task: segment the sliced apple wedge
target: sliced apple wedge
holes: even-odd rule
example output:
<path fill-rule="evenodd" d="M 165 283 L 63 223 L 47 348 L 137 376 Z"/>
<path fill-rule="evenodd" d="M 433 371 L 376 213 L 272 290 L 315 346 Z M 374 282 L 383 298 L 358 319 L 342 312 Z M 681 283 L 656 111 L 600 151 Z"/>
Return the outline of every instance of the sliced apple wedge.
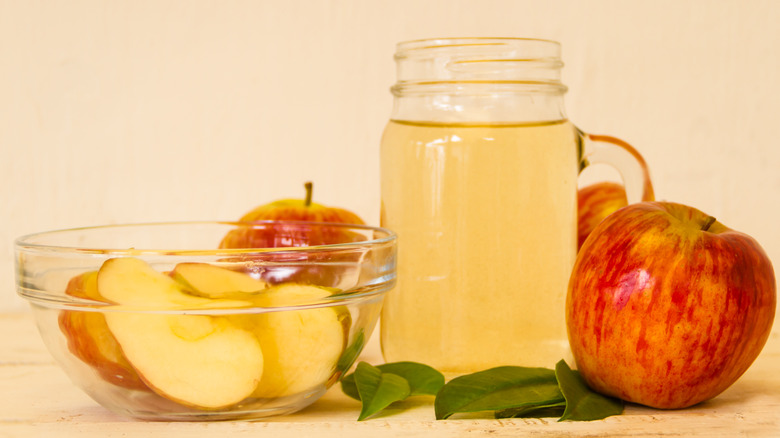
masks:
<path fill-rule="evenodd" d="M 233 324 L 230 316 L 217 316 L 145 313 L 129 311 L 106 312 L 106 322 L 128 361 L 147 385 L 159 395 L 188 406 L 203 409 L 218 409 L 236 404 L 254 392 L 262 376 L 264 365 L 262 348 L 255 335 Z M 153 306 L 160 309 L 186 307 L 203 308 L 207 305 L 214 307 L 230 307 L 242 303 L 225 300 L 215 300 L 187 295 L 172 278 L 155 270 L 141 260 L 133 258 L 115 258 L 105 262 L 98 273 L 97 282 L 100 293 L 106 298 L 119 305 L 138 306 Z"/>
<path fill-rule="evenodd" d="M 128 313 L 113 313 L 106 316 L 107 321 L 128 359 L 148 386 L 162 396 L 188 406 L 206 409 L 216 409 L 231 406 L 251 396 L 263 374 L 263 354 L 257 339 L 254 335 L 233 325 L 224 317 Z"/>
<path fill-rule="evenodd" d="M 171 273 L 171 277 L 183 285 L 189 293 L 206 298 L 233 298 L 241 294 L 256 293 L 270 287 L 265 281 L 258 280 L 246 274 L 206 263 L 179 263 Z"/>
<path fill-rule="evenodd" d="M 329 307 L 290 311 L 270 312 L 245 318 L 259 340 L 265 356 L 264 371 L 259 385 L 253 394 L 254 397 L 267 398 L 287 396 L 310 390 L 327 381 L 336 368 L 337 362 L 345 347 L 345 335 L 349 325 L 349 312 L 345 307 Z M 258 304 L 267 307 L 290 306 L 309 302 L 331 295 L 330 290 L 312 286 L 288 284 L 270 288 L 258 297 Z"/>
<path fill-rule="evenodd" d="M 180 308 L 195 308 L 205 306 L 216 306 L 215 301 L 185 293 L 177 282 L 168 276 L 155 270 L 143 260 L 131 257 L 123 257 L 106 260 L 98 271 L 97 282 L 98 291 L 105 299 L 118 304 L 151 308 L 173 309 Z"/>
<path fill-rule="evenodd" d="M 91 367 L 105 380 L 115 385 L 130 389 L 149 390 L 126 359 L 117 341 L 108 328 L 104 315 L 97 312 L 62 310 L 59 315 L 58 321 L 61 331 L 66 337 L 69 351 L 76 357 Z M 97 290 L 97 271 L 92 271 L 73 277 L 68 283 L 65 293 L 75 297 L 97 301 L 105 301 L 99 294 Z"/>

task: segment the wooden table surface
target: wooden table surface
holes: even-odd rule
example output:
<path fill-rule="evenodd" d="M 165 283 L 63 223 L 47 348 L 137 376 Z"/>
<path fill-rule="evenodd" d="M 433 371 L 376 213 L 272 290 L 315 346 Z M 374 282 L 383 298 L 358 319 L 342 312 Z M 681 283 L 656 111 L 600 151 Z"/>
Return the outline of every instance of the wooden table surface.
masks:
<path fill-rule="evenodd" d="M 380 437 L 525 436 L 617 436 L 648 437 L 667 436 L 780 437 L 780 335 L 776 329 L 759 358 L 741 379 L 725 392 L 711 401 L 684 410 L 664 411 L 629 405 L 623 415 L 593 422 L 558 422 L 554 419 L 515 419 L 463 418 L 435 421 L 431 397 L 418 397 L 391 406 L 385 414 L 357 423 L 360 404 L 342 394 L 339 386 L 333 387 L 325 396 L 308 408 L 295 414 L 252 422 L 173 423 L 139 421 L 118 416 L 104 409 L 74 386 L 54 362 L 42 343 L 30 313 L 0 313 L 0 437 L 107 437 L 154 436 L 218 437 L 222 436 L 321 437 Z M 360 359 L 373 364 L 382 363 L 378 344 L 374 336 Z"/>

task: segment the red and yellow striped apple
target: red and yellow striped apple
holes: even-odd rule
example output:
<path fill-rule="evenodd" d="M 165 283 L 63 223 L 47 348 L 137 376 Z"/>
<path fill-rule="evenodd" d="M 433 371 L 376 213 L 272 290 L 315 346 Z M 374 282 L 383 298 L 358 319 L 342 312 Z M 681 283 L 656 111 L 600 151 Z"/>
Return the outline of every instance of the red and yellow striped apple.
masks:
<path fill-rule="evenodd" d="M 364 221 L 354 213 L 342 208 L 326 206 L 312 202 L 312 182 L 305 183 L 306 195 L 305 199 L 288 199 L 276 201 L 256 208 L 243 216 L 239 222 L 247 224 L 229 231 L 220 243 L 220 248 L 273 248 L 314 246 L 365 241 L 365 236 L 343 227 L 322 225 L 322 223 L 334 223 L 363 225 Z M 257 271 L 248 272 L 252 276 L 272 284 L 279 284 L 287 282 L 298 282 L 323 286 L 338 286 L 340 279 L 345 273 L 346 267 L 335 267 L 340 258 L 344 266 L 353 265 L 359 255 L 321 252 L 276 252 L 272 253 L 261 252 L 249 256 L 255 263 L 246 264 Z M 334 267 L 327 268 L 320 263 L 308 263 L 322 261 L 327 259 L 333 262 Z M 244 261 L 247 257 L 238 257 Z"/>
<path fill-rule="evenodd" d="M 746 234 L 732 230 L 701 211 L 681 204 L 661 202 L 644 202 L 630 205 L 612 214 L 596 227 L 579 252 L 570 280 L 566 304 L 566 316 L 570 345 L 580 373 L 594 390 L 629 401 L 657 408 L 684 408 L 717 396 L 737 380 L 749 367 L 760 353 L 770 333 L 776 309 L 776 283 L 772 264 L 758 242 Z"/>
<path fill-rule="evenodd" d="M 611 182 L 600 182 L 578 189 L 578 251 L 588 236 L 602 220 L 624 206 L 629 205 L 625 189 L 623 185 Z M 642 183 L 641 202 L 655 202 L 654 190 L 647 164 L 643 156 L 631 145 L 615 137 L 587 135 L 591 140 L 604 141 L 615 144 L 621 147 L 632 156 L 639 163 L 642 175 Z"/>
<path fill-rule="evenodd" d="M 610 182 L 600 182 L 578 189 L 578 250 L 596 226 L 608 216 L 628 204 L 625 189 L 621 184 Z"/>
<path fill-rule="evenodd" d="M 305 199 L 287 199 L 275 201 L 255 208 L 240 218 L 238 222 L 275 221 L 285 221 L 271 224 L 259 224 L 252 228 L 240 228 L 230 231 L 222 240 L 219 248 L 267 248 L 313 246 L 349 242 L 359 237 L 347 234 L 341 228 L 315 227 L 301 222 L 330 222 L 363 225 L 364 221 L 357 215 L 346 209 L 326 206 L 312 202 L 313 186 L 311 182 L 305 183 L 306 195 Z"/>

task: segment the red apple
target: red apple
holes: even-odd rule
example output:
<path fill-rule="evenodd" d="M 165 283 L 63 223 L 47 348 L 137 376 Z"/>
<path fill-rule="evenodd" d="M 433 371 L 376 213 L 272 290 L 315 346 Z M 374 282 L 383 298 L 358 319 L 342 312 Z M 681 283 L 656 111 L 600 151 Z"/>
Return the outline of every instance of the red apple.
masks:
<path fill-rule="evenodd" d="M 348 210 L 336 207 L 330 207 L 312 202 L 313 188 L 313 182 L 306 182 L 304 185 L 306 192 L 305 199 L 286 199 L 273 202 L 258 207 L 243 216 L 240 220 L 242 222 L 248 222 L 262 220 L 278 220 L 299 221 L 330 222 L 354 224 L 364 224 L 363 220 L 355 214 Z"/>
<path fill-rule="evenodd" d="M 583 188 L 578 191 L 578 250 L 581 248 L 586 238 L 602 220 L 614 212 L 628 204 L 626 193 L 622 185 L 610 182 L 600 182 Z M 655 201 L 654 190 L 647 164 L 643 156 L 631 145 L 619 139 L 608 136 L 588 134 L 588 138 L 593 141 L 611 143 L 618 146 L 633 157 L 639 165 L 642 176 L 642 186 L 641 201 L 646 202 Z"/>
<path fill-rule="evenodd" d="M 626 194 L 624 188 L 621 184 L 610 182 L 601 182 L 584 187 L 578 191 L 578 249 L 581 248 L 585 240 L 600 222 L 608 216 L 624 206 L 628 205 Z"/>
<path fill-rule="evenodd" d="M 661 202 L 644 202 L 630 205 L 612 214 L 597 226 L 580 250 L 570 280 L 566 304 L 566 318 L 570 343 L 579 371 L 594 390 L 629 401 L 657 408 L 683 408 L 715 397 L 731 385 L 745 372 L 762 350 L 771 330 L 776 308 L 776 282 L 771 262 L 759 244 L 750 236 L 730 229 L 703 212 L 680 204 Z"/>
<path fill-rule="evenodd" d="M 362 240 L 362 236 L 357 236 L 335 227 L 316 227 L 301 222 L 325 222 L 363 225 L 364 221 L 357 215 L 345 209 L 326 206 L 312 202 L 313 186 L 311 182 L 305 183 L 306 195 L 305 199 L 286 199 L 259 206 L 240 218 L 239 222 L 274 221 L 293 221 L 288 223 L 257 224 L 250 228 L 240 228 L 229 232 L 222 240 L 219 248 L 267 248 L 313 246 Z"/>
<path fill-rule="evenodd" d="M 343 227 L 311 223 L 316 222 L 362 225 L 364 221 L 357 215 L 345 209 L 312 203 L 312 182 L 305 183 L 306 195 L 305 199 L 288 199 L 276 201 L 256 208 L 243 216 L 239 221 L 246 224 L 228 232 L 220 244 L 220 248 L 274 248 L 314 246 L 354 242 L 366 240 L 366 236 Z M 348 265 L 353 264 L 360 255 L 339 253 L 290 251 L 285 253 L 258 253 L 251 256 L 253 263 L 246 265 L 255 270 L 248 273 L 271 284 L 276 284 L 293 281 L 326 286 L 337 286 L 340 280 L 349 270 Z M 343 262 L 341 267 L 327 268 L 318 263 L 326 259 L 335 266 L 339 262 Z"/>

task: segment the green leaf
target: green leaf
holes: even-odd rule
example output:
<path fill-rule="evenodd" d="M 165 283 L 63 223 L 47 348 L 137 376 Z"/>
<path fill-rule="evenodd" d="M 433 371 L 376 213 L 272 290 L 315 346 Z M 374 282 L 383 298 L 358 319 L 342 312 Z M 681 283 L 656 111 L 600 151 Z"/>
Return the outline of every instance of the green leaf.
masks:
<path fill-rule="evenodd" d="M 443 386 L 445 382 L 445 378 L 441 373 L 430 366 L 414 362 L 395 362 L 393 363 L 388 363 L 376 366 L 384 373 L 391 373 L 402 377 L 408 381 L 411 392 L 410 396 L 423 395 L 436 395 Z"/>
<path fill-rule="evenodd" d="M 360 397 L 355 380 L 355 373 L 351 373 L 343 378 L 341 382 L 341 387 L 343 392 L 348 396 L 356 400 L 361 401 Z"/>
<path fill-rule="evenodd" d="M 376 367 L 364 362 L 360 362 L 357 366 L 355 373 L 355 381 L 362 405 L 362 409 L 357 421 L 361 421 L 382 410 L 394 402 L 403 400 L 409 396 L 410 392 L 410 388 L 408 382 L 402 377 L 389 373 L 384 373 Z"/>
<path fill-rule="evenodd" d="M 556 365 L 555 372 L 560 389 L 566 400 L 566 408 L 559 421 L 569 420 L 574 421 L 589 421 L 602 419 L 614 415 L 618 415 L 623 412 L 624 404 L 622 400 L 605 396 L 590 390 L 579 372 L 572 370 L 562 359 Z"/>
<path fill-rule="evenodd" d="M 414 362 L 395 362 L 375 366 L 384 373 L 394 374 L 407 380 L 410 387 L 410 396 L 427 395 L 436 395 L 444 384 L 445 378 L 440 372 L 429 366 Z M 353 373 L 346 376 L 341 383 L 343 392 L 347 395 L 357 400 L 361 400 L 355 382 L 355 374 Z"/>
<path fill-rule="evenodd" d="M 565 401 L 558 403 L 547 405 L 531 405 L 517 408 L 513 408 L 496 411 L 494 415 L 496 419 L 507 418 L 541 418 L 560 417 L 564 412 L 566 405 Z"/>
<path fill-rule="evenodd" d="M 343 374 L 348 371 L 361 352 L 365 344 L 365 338 L 364 331 L 362 328 L 357 334 L 352 342 L 345 350 L 339 358 L 335 369 Z M 341 382 L 342 390 L 345 394 L 357 400 L 360 400 L 358 392 L 354 380 L 354 373 L 344 377 Z"/>
<path fill-rule="evenodd" d="M 436 419 L 445 419 L 456 413 L 488 411 L 495 411 L 528 406 L 547 406 L 560 403 L 565 401 L 558 384 L 554 371 L 549 369 L 503 366 L 455 378 L 443 386 L 437 395 L 434 404 Z"/>
<path fill-rule="evenodd" d="M 339 358 L 336 368 L 338 370 L 344 372 L 348 371 L 361 352 L 365 344 L 365 336 L 362 328 L 357 334 L 352 343 L 347 347 Z"/>

